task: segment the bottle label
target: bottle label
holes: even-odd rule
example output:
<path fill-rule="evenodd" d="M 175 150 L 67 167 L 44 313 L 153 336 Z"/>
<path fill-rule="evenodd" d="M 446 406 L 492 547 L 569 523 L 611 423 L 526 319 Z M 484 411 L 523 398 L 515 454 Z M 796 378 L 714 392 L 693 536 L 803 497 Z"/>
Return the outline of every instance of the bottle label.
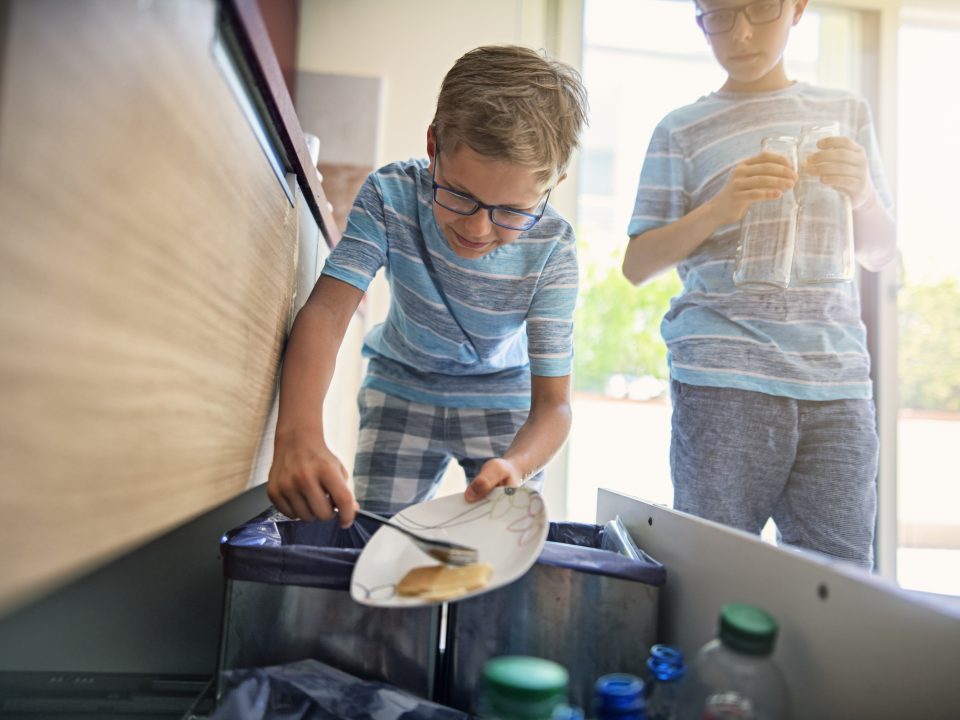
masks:
<path fill-rule="evenodd" d="M 709 695 L 704 704 L 702 720 L 755 720 L 755 715 L 752 704 L 748 698 L 732 691 L 725 691 Z"/>

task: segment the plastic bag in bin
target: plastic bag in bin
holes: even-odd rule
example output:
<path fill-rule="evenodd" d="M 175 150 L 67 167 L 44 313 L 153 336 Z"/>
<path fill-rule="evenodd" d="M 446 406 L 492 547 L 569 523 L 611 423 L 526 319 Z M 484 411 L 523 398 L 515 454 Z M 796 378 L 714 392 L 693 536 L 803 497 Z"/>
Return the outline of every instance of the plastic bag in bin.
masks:
<path fill-rule="evenodd" d="M 304 660 L 284 665 L 228 671 L 224 674 L 227 689 L 211 720 L 471 720 L 470 715 L 422 699 L 385 683 L 361 679 L 315 660 Z"/>
<path fill-rule="evenodd" d="M 662 586 L 666 579 L 666 571 L 663 565 L 638 548 L 618 517 L 604 526 L 570 522 L 551 522 L 546 542 L 537 563 L 610 577 L 641 582 L 653 586 Z"/>
<path fill-rule="evenodd" d="M 292 521 L 272 508 L 224 535 L 220 543 L 225 575 L 230 579 L 286 585 L 296 585 L 349 591 L 351 573 L 362 550 L 379 525 L 374 521 L 359 516 L 349 528 L 340 528 L 337 518 L 327 521 Z"/>

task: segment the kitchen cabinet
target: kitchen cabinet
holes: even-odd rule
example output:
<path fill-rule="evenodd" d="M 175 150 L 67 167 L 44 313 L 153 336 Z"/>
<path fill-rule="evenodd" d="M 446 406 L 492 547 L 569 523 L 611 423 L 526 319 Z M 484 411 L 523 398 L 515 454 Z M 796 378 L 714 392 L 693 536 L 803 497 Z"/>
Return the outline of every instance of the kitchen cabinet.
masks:
<path fill-rule="evenodd" d="M 0 578 L 0 702 L 21 685 L 77 677 L 87 688 L 140 687 L 142 678 L 207 678 L 214 671 L 222 586 L 217 555 L 218 535 L 268 504 L 261 483 L 269 466 L 271 412 L 276 406 L 278 369 L 287 332 L 337 232 L 256 3 L 250 0 L 6 0 L 0 3 L 0 391 Z"/>

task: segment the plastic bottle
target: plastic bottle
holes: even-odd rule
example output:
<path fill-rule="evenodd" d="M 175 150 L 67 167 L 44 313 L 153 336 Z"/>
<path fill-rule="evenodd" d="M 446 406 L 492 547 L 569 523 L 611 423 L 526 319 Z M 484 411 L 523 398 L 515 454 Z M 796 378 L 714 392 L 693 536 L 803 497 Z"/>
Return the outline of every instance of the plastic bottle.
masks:
<path fill-rule="evenodd" d="M 687 671 L 682 652 L 669 645 L 658 644 L 651 647 L 650 655 L 647 661 L 648 677 L 645 685 L 646 703 L 646 720 L 676 720 L 682 687 L 681 683 Z"/>
<path fill-rule="evenodd" d="M 551 716 L 551 720 L 584 720 L 584 713 L 577 707 L 563 704 L 556 707 Z"/>
<path fill-rule="evenodd" d="M 681 717 L 699 720 L 782 720 L 788 717 L 789 705 L 786 686 L 781 673 L 771 656 L 773 652 L 778 628 L 775 619 L 762 609 L 744 604 L 730 604 L 723 607 L 719 615 L 718 636 L 703 646 L 692 664 L 689 678 L 681 703 Z"/>
<path fill-rule="evenodd" d="M 781 290 L 789 286 L 792 270 L 795 248 L 798 205 L 793 190 L 787 190 L 780 198 L 753 202 L 741 222 L 740 236 L 733 278 L 735 286 L 750 292 L 769 292 Z M 765 137 L 761 143 L 761 150 L 784 156 L 789 160 L 793 169 L 797 168 L 797 139 L 787 136 Z"/>
<path fill-rule="evenodd" d="M 479 717 L 498 720 L 552 720 L 556 711 L 560 717 L 576 717 L 570 715 L 567 703 L 569 676 L 567 670 L 559 664 L 545 659 L 526 656 L 502 656 L 489 660 L 484 666 L 482 682 L 482 692 L 478 705 Z"/>
<path fill-rule="evenodd" d="M 805 128 L 800 138 L 799 151 L 800 176 L 797 186 L 799 209 L 794 260 L 794 272 L 798 284 L 807 285 L 824 284 L 851 281 L 854 275 L 854 240 L 851 201 L 848 195 L 823 183 L 818 176 L 810 173 L 810 156 L 819 150 L 817 143 L 824 138 L 841 135 L 837 122 L 826 125 Z"/>
<path fill-rule="evenodd" d="M 595 682 L 594 707 L 594 717 L 598 720 L 645 720 L 644 682 L 633 674 L 617 673 L 602 676 Z"/>

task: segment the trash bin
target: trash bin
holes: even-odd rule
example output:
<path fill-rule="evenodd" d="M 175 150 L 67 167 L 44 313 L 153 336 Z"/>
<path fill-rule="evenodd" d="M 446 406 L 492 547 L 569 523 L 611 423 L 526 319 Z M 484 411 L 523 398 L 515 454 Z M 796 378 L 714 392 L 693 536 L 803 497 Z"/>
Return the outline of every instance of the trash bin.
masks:
<path fill-rule="evenodd" d="M 461 720 L 470 720 L 468 715 L 414 696 L 385 683 L 361 679 L 314 660 L 305 660 L 279 666 L 228 671 L 224 673 L 224 692 L 221 702 L 210 720 L 318 720 L 328 718 L 332 720 Z"/>
<path fill-rule="evenodd" d="M 336 520 L 307 522 L 292 521 L 272 509 L 227 533 L 221 540 L 221 553 L 226 585 L 219 667 L 218 698 L 223 694 L 223 671 L 278 665 L 311 658 L 361 678 L 380 680 L 424 698 L 433 698 L 440 627 L 440 606 L 397 609 L 378 609 L 354 603 L 349 592 L 350 577 L 361 550 L 378 525 L 361 517 L 347 531 L 340 528 Z"/>
<path fill-rule="evenodd" d="M 497 655 L 530 655 L 557 661 L 570 671 L 570 704 L 590 707 L 595 679 L 604 674 L 620 672 L 644 676 L 649 648 L 656 642 L 659 590 L 667 578 L 664 566 L 633 545 L 628 533 L 613 538 L 615 528 L 577 523 L 551 523 L 547 541 L 536 563 L 522 578 L 503 588 L 449 605 L 440 699 L 447 706 L 474 713 L 484 662 Z M 632 546 L 619 553 L 605 548 L 621 541 L 624 535 Z"/>

